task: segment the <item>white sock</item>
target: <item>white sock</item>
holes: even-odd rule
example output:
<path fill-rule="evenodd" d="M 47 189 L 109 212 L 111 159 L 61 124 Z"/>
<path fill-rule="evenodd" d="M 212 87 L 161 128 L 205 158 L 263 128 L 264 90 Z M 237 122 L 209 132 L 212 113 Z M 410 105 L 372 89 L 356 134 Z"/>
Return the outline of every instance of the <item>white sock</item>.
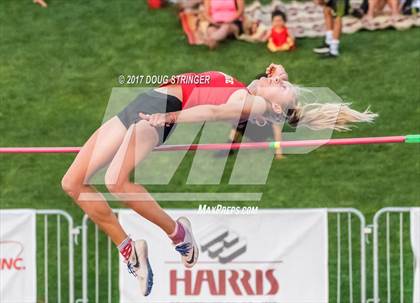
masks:
<path fill-rule="evenodd" d="M 332 43 L 333 39 L 333 32 L 331 31 L 326 31 L 325 36 L 325 43 L 329 45 Z"/>
<path fill-rule="evenodd" d="M 333 39 L 335 40 L 332 40 L 330 46 L 330 50 L 331 54 L 336 55 L 340 54 L 339 53 L 339 44 L 340 42 L 341 41 Z"/>
<path fill-rule="evenodd" d="M 120 243 L 117 247 L 121 254 L 123 256 L 126 261 L 128 261 L 132 253 L 132 248 L 133 250 L 132 243 L 132 239 L 128 236 L 124 241 Z"/>

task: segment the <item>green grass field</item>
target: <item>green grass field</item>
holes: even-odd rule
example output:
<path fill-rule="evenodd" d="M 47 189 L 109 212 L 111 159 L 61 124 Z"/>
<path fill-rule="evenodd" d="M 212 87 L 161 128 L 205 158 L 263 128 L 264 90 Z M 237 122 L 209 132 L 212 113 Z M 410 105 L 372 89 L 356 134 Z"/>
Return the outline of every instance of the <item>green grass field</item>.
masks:
<path fill-rule="evenodd" d="M 344 35 L 341 42 L 342 57 L 331 61 L 319 60 L 310 50 L 319 43 L 319 39 L 298 39 L 298 49 L 292 53 L 270 54 L 264 45 L 233 41 L 224 42 L 216 51 L 209 51 L 204 46 L 189 47 L 173 8 L 149 12 L 142 1 L 65 1 L 51 0 L 49 10 L 42 9 L 27 1 L 3 0 L 0 5 L 0 146 L 80 146 L 100 124 L 112 89 L 118 86 L 117 77 L 121 74 L 173 74 L 192 71 L 220 70 L 248 83 L 271 62 L 282 63 L 288 71 L 292 82 L 306 86 L 327 86 L 360 110 L 369 105 L 380 115 L 374 125 L 362 125 L 350 133 L 337 134 L 333 137 L 402 135 L 420 132 L 420 28 L 400 32 L 391 30 Z M 420 145 L 394 145 L 323 148 L 306 155 L 289 155 L 283 160 L 274 162 L 266 185 L 245 187 L 228 185 L 227 180 L 220 186 L 186 186 L 185 181 L 193 155 L 188 156 L 174 178 L 168 186 L 154 186 L 149 188 L 159 191 L 263 191 L 263 198 L 258 206 L 276 208 L 299 207 L 354 207 L 360 209 L 370 222 L 373 214 L 382 207 L 420 205 Z M 66 210 L 79 222 L 83 214 L 60 189 L 60 180 L 75 155 L 51 155 L 0 155 L 0 208 L 56 208 Z M 178 203 L 164 202 L 163 207 L 196 207 L 198 203 Z M 234 163 L 231 159 L 225 171 L 226 176 Z"/>

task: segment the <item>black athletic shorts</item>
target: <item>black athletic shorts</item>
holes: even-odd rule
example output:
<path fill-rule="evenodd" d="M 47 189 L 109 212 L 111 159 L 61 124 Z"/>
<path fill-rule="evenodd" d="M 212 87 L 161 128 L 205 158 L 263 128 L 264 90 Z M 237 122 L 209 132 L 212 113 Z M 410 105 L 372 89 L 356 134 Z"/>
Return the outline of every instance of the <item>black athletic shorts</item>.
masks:
<path fill-rule="evenodd" d="M 178 111 L 182 110 L 182 102 L 174 96 L 161 93 L 154 90 L 150 90 L 139 95 L 119 113 L 117 115 L 118 117 L 127 129 L 132 125 L 142 120 L 139 116 L 139 112 L 147 114 L 164 113 Z M 167 138 L 174 125 L 172 124 L 157 129 L 159 136 L 159 144 L 162 144 Z"/>
<path fill-rule="evenodd" d="M 330 7 L 333 11 L 333 15 L 338 17 L 342 17 L 348 14 L 349 13 L 350 5 L 350 1 L 348 0 L 329 0 L 326 2 L 326 6 Z"/>

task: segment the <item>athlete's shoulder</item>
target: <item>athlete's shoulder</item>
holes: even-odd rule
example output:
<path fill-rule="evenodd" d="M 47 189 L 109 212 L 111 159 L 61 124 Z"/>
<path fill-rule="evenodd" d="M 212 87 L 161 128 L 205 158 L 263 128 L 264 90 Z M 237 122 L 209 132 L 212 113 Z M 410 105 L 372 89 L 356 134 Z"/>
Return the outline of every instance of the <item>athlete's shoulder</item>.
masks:
<path fill-rule="evenodd" d="M 220 82 L 219 84 L 223 84 L 227 86 L 242 87 L 246 87 L 246 85 L 232 76 L 223 72 L 219 71 L 208 71 L 210 72 L 206 72 L 210 77 L 212 80 Z"/>
<path fill-rule="evenodd" d="M 243 101 L 253 96 L 251 96 L 246 88 L 242 88 L 235 91 L 230 95 L 229 100 L 230 101 Z"/>
<path fill-rule="evenodd" d="M 199 74 L 207 75 L 211 76 L 213 78 L 219 78 L 227 76 L 231 77 L 230 76 L 220 71 L 205 71 L 207 72 L 203 72 Z"/>

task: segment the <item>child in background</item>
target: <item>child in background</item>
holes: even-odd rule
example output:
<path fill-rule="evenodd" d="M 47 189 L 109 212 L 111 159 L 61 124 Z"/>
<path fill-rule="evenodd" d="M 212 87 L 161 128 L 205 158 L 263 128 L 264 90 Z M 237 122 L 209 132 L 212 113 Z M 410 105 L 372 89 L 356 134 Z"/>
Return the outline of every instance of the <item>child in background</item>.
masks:
<path fill-rule="evenodd" d="M 268 41 L 267 48 L 272 52 L 285 51 L 289 51 L 295 48 L 295 41 L 293 36 L 289 32 L 286 26 L 286 16 L 281 10 L 277 10 L 272 13 L 272 27 L 268 34 Z"/>

